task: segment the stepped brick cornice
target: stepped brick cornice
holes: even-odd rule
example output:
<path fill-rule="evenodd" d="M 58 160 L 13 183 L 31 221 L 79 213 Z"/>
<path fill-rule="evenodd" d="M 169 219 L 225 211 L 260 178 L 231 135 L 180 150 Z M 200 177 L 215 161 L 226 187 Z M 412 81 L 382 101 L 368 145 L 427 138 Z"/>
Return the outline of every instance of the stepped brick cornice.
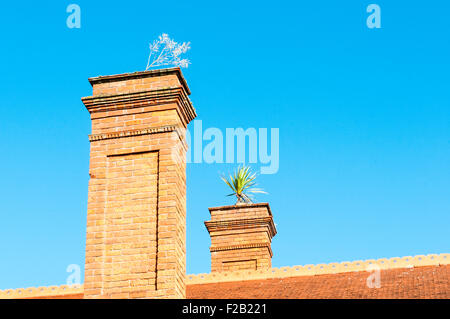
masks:
<path fill-rule="evenodd" d="M 226 230 L 230 230 L 247 229 L 257 227 L 267 227 L 270 236 L 273 237 L 275 236 L 277 232 L 273 220 L 273 216 L 263 217 L 250 219 L 240 218 L 242 219 L 224 220 L 210 221 L 206 221 L 205 224 L 209 233 L 217 231 Z"/>
<path fill-rule="evenodd" d="M 105 117 L 117 115 L 126 110 L 130 111 L 127 113 L 133 113 L 133 109 L 141 109 L 145 107 L 149 107 L 146 112 L 162 110 L 176 109 L 179 114 L 182 118 L 185 125 L 191 121 L 196 117 L 196 112 L 184 89 L 179 87 L 169 87 L 167 88 L 141 91 L 119 94 L 100 95 L 82 98 L 84 104 L 93 117 Z"/>

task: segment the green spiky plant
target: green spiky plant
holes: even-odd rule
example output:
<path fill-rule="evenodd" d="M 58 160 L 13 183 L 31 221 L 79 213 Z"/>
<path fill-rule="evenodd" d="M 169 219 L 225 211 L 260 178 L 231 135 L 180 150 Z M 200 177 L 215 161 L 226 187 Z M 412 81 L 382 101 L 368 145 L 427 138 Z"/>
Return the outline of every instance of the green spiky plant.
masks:
<path fill-rule="evenodd" d="M 257 193 L 261 193 L 268 194 L 262 190 L 263 189 L 255 188 L 253 187 L 256 186 L 255 180 L 257 175 L 251 171 L 250 167 L 246 166 L 242 166 L 237 168 L 233 175 L 230 175 L 228 179 L 223 176 L 220 178 L 232 189 L 233 193 L 226 196 L 236 196 L 237 200 L 236 204 L 252 203 L 252 194 Z"/>

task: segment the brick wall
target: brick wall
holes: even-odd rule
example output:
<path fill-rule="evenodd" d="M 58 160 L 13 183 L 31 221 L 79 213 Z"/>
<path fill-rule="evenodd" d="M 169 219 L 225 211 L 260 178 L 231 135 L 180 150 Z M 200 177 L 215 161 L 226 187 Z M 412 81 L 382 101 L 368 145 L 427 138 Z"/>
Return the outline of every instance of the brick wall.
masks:
<path fill-rule="evenodd" d="M 271 249 L 271 241 L 276 232 L 276 230 L 269 204 L 265 203 L 258 204 L 243 204 L 232 206 L 227 206 L 210 208 L 211 220 L 205 223 L 211 237 L 211 272 L 220 272 L 242 270 L 250 270 L 267 269 L 271 267 L 272 250 Z"/>
<path fill-rule="evenodd" d="M 168 69 L 92 78 L 93 96 L 82 99 L 91 115 L 92 126 L 90 162 L 84 294 L 84 298 L 185 298 L 186 211 L 185 156 L 186 148 L 184 128 L 197 115 L 188 97 L 190 93 L 179 68 Z"/>

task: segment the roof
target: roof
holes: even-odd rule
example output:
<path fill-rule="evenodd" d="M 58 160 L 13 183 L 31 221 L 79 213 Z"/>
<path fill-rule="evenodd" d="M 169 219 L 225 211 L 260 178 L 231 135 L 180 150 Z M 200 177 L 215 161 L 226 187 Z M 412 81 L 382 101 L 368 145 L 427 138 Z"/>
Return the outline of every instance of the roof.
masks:
<path fill-rule="evenodd" d="M 386 259 L 346 262 L 326 264 L 274 268 L 263 270 L 187 275 L 186 280 L 186 297 L 190 299 L 279 299 L 350 298 L 381 298 L 385 299 L 434 298 L 450 299 L 450 254 L 397 257 Z M 83 286 L 65 286 L 59 286 L 32 288 L 0 290 L 0 299 L 27 298 L 54 299 L 83 299 Z M 369 277 L 379 270 L 380 288 L 369 288 L 367 283 Z"/>
<path fill-rule="evenodd" d="M 362 271 L 345 273 L 281 278 L 275 278 L 260 280 L 239 281 L 201 284 L 187 285 L 187 299 L 318 299 L 357 299 L 380 298 L 384 299 L 437 298 L 450 298 L 450 265 L 428 266 L 408 268 L 380 270 L 380 288 L 368 288 L 367 279 L 370 274 Z"/>

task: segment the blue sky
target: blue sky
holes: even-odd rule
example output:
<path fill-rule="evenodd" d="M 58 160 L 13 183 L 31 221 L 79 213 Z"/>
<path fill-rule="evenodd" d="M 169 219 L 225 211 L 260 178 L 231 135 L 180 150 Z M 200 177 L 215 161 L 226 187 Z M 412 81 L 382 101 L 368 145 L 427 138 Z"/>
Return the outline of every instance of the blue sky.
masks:
<path fill-rule="evenodd" d="M 2 169 L 0 188 L 0 289 L 65 284 L 69 264 L 84 265 L 84 253 L 87 201 L 90 119 L 80 99 L 92 93 L 87 77 L 145 70 L 149 43 L 164 31 L 178 41 L 190 41 L 192 49 L 187 54 L 193 65 L 183 71 L 192 92 L 191 98 L 204 127 L 231 128 L 280 128 L 280 167 L 277 175 L 260 175 L 259 184 L 270 194 L 258 196 L 258 200 L 270 203 L 279 231 L 272 244 L 274 267 L 423 254 L 449 252 L 450 198 L 450 27 L 448 23 L 449 1 L 356 1 L 278 1 L 264 4 L 259 1 L 172 1 L 168 4 L 162 1 L 73 1 L 81 7 L 81 29 L 68 29 L 66 23 L 68 1 L 37 1 L 4 2 L 0 10 L 1 49 L 0 165 Z M 227 164 L 189 164 L 187 170 L 187 273 L 201 273 L 210 271 L 209 236 L 202 222 L 209 219 L 208 207 L 233 203 L 218 175 L 235 167 Z M 368 29 L 366 8 L 371 2 L 381 6 L 382 29 Z"/>

